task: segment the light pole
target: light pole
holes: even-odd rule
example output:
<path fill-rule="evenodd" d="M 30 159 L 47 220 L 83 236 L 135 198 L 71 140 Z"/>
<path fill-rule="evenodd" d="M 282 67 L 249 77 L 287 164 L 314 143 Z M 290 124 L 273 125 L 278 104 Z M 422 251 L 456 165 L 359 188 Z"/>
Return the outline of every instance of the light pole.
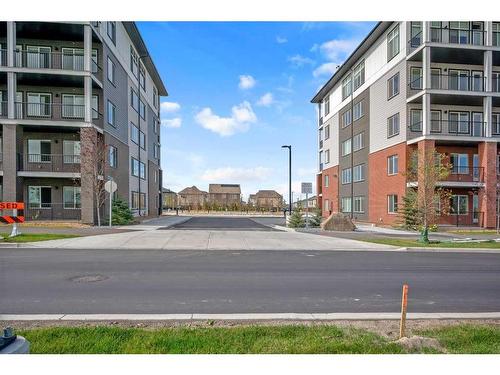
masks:
<path fill-rule="evenodd" d="M 292 163 L 292 146 L 290 145 L 283 145 L 282 148 L 287 148 L 289 152 L 289 214 L 291 214 L 292 210 L 292 179 L 291 175 L 292 171 L 291 167 Z"/>

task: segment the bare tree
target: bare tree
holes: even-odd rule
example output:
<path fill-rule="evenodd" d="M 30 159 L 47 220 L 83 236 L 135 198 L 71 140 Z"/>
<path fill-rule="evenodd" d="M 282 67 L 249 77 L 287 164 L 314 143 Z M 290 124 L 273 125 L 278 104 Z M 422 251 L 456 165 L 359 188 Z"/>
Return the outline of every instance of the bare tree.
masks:
<path fill-rule="evenodd" d="M 93 129 L 83 129 L 80 133 L 82 159 L 84 159 L 81 166 L 82 170 L 82 175 L 89 179 L 94 201 L 98 226 L 101 226 L 101 210 L 104 205 L 106 198 L 106 194 L 104 186 L 106 181 L 105 176 L 107 161 L 107 146 L 104 142 L 104 136 Z"/>
<path fill-rule="evenodd" d="M 413 221 L 420 229 L 421 234 L 420 241 L 424 243 L 429 243 L 428 233 L 430 226 L 437 224 L 439 217 L 444 214 L 448 214 L 449 210 L 450 191 L 439 186 L 439 182 L 447 178 L 451 170 L 451 166 L 446 159 L 444 154 L 438 153 L 435 148 L 424 148 L 413 152 L 406 173 L 408 182 L 413 183 L 418 181 L 416 195 L 414 190 L 409 190 L 404 200 L 404 206 L 400 212 L 406 213 L 410 212 L 414 216 Z"/>

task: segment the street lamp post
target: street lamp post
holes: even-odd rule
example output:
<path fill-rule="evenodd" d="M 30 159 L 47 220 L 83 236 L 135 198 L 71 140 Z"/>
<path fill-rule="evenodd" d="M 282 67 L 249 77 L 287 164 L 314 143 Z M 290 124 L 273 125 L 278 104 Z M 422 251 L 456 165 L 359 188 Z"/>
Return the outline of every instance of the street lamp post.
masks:
<path fill-rule="evenodd" d="M 292 210 L 292 176 L 291 178 L 292 170 L 292 146 L 290 145 L 283 145 L 282 148 L 287 148 L 289 152 L 289 214 L 291 214 Z"/>

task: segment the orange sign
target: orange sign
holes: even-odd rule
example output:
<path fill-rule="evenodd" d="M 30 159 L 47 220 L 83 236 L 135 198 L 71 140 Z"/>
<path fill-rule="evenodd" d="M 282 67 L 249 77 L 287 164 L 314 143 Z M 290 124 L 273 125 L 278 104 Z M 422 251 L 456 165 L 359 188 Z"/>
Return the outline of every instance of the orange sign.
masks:
<path fill-rule="evenodd" d="M 12 210 L 16 209 L 20 210 L 24 210 L 24 202 L 0 202 L 0 210 Z"/>

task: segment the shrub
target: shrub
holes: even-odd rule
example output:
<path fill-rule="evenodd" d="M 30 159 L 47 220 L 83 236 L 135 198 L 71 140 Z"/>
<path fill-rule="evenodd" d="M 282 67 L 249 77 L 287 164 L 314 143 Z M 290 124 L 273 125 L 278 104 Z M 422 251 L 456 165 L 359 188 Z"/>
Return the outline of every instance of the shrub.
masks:
<path fill-rule="evenodd" d="M 295 209 L 292 213 L 289 220 L 288 226 L 292 228 L 301 228 L 305 227 L 305 222 L 303 217 L 302 216 L 302 211 L 299 209 Z"/>
<path fill-rule="evenodd" d="M 134 220 L 133 215 L 128 205 L 125 201 L 120 198 L 118 198 L 113 201 L 112 208 L 112 225 L 124 225 L 131 224 Z"/>
<path fill-rule="evenodd" d="M 318 208 L 316 208 L 313 212 L 311 217 L 309 220 L 309 225 L 312 227 L 318 227 L 321 225 L 322 219 L 322 214 L 320 209 Z"/>

